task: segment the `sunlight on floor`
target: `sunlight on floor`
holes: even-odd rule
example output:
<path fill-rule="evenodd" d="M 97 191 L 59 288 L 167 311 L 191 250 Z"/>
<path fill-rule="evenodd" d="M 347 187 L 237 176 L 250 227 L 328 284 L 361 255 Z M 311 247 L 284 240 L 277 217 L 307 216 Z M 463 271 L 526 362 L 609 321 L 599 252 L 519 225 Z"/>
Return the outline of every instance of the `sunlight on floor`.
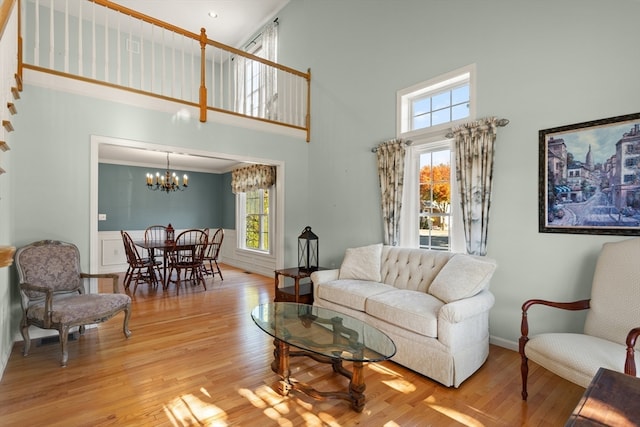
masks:
<path fill-rule="evenodd" d="M 228 425 L 227 418 L 227 413 L 215 405 L 203 401 L 197 397 L 191 394 L 185 394 L 164 406 L 164 410 L 168 418 L 174 426 L 180 426 L 199 425 L 206 421 L 206 425 L 217 427 L 224 427 Z"/>
<path fill-rule="evenodd" d="M 264 415 L 282 427 L 294 427 L 294 422 L 288 419 L 293 412 L 303 419 L 305 427 L 343 427 L 331 414 L 322 410 L 322 405 L 301 399 L 294 394 L 283 396 L 278 393 L 276 386 L 262 385 L 254 389 L 241 388 L 236 391 L 251 405 L 261 410 Z M 200 394 L 185 394 L 164 405 L 164 412 L 174 427 L 181 427 L 195 425 L 203 425 L 219 427 L 226 427 L 233 424 L 226 412 L 216 405 L 211 403 L 212 395 L 205 387 L 199 389 Z M 369 364 L 368 368 L 384 375 L 387 379 L 382 381 L 387 387 L 403 394 L 409 394 L 416 391 L 415 385 L 393 370 L 377 364 Z M 437 404 L 432 397 L 424 401 L 429 407 L 446 415 L 452 419 L 471 427 L 482 427 L 481 423 L 466 415 Z M 382 427 L 401 427 L 396 421 L 389 420 Z M 314 378 L 314 372 L 306 373 Z M 363 414 L 367 413 L 366 406 Z"/>
<path fill-rule="evenodd" d="M 384 380 L 383 383 L 393 389 L 405 394 L 408 394 L 415 391 L 416 389 L 415 385 L 405 379 L 394 371 L 383 366 L 375 364 L 369 364 L 369 369 L 376 371 L 384 375 L 390 376 L 395 378 L 388 380 Z"/>
<path fill-rule="evenodd" d="M 435 401 L 437 400 L 432 396 L 428 397 L 430 398 L 425 399 L 425 403 L 431 408 L 468 427 L 483 427 L 484 424 L 470 416 L 462 413 L 454 409 L 438 405 Z"/>

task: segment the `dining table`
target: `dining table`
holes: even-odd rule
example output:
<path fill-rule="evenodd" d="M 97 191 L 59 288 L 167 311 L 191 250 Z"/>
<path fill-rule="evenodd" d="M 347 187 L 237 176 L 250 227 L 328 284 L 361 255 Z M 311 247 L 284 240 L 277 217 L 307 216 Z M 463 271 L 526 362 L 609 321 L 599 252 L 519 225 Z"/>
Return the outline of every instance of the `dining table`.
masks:
<path fill-rule="evenodd" d="M 191 242 L 186 240 L 177 245 L 175 241 L 163 240 L 146 240 L 134 240 L 135 245 L 147 250 L 149 254 L 150 259 L 156 259 L 158 250 L 162 252 L 163 262 L 163 275 L 162 279 L 163 289 L 167 289 L 170 282 L 167 272 L 169 265 L 169 259 L 173 251 L 193 250 L 198 242 Z"/>
<path fill-rule="evenodd" d="M 161 251 L 163 259 L 163 274 L 162 281 L 163 289 L 168 288 L 169 280 L 167 273 L 169 256 L 170 251 L 174 249 L 175 243 L 174 241 L 158 240 L 142 240 L 134 240 L 135 245 L 147 250 L 150 259 L 155 260 L 157 252 Z"/>

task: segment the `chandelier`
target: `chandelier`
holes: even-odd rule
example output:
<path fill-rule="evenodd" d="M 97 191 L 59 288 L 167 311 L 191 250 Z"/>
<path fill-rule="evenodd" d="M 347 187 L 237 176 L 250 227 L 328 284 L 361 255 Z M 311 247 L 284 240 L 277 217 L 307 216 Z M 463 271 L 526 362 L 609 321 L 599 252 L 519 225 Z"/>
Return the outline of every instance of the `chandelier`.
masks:
<path fill-rule="evenodd" d="M 169 154 L 167 151 L 167 168 L 164 175 L 160 175 L 160 172 L 156 172 L 155 177 L 151 173 L 147 173 L 146 178 L 146 184 L 148 189 L 156 191 L 161 190 L 167 193 L 178 190 L 182 191 L 188 187 L 188 177 L 185 173 L 183 177 L 183 183 L 180 187 L 180 179 L 175 172 L 170 172 L 169 158 Z"/>

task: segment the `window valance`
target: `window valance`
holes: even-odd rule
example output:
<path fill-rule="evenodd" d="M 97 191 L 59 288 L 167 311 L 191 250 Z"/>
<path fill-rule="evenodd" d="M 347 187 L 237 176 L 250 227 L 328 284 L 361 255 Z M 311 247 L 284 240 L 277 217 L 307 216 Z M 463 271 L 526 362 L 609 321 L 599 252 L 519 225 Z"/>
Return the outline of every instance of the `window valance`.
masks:
<path fill-rule="evenodd" d="M 231 184 L 233 193 L 240 193 L 263 189 L 267 189 L 275 184 L 276 176 L 276 170 L 275 166 L 255 164 L 250 166 L 232 170 L 232 180 Z"/>

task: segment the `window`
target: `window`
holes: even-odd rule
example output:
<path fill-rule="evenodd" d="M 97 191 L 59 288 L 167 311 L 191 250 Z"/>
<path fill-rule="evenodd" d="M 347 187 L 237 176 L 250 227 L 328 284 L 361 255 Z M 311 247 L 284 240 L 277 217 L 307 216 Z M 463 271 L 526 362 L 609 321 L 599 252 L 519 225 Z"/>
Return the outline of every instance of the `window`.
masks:
<path fill-rule="evenodd" d="M 275 67 L 268 66 L 258 61 L 238 56 L 235 61 L 236 71 L 236 108 L 238 112 L 254 117 L 276 119 L 277 97 L 277 71 Z M 251 41 L 245 50 L 253 55 L 277 63 L 277 22 L 274 21 L 263 28 L 262 32 Z"/>
<path fill-rule="evenodd" d="M 249 192 L 237 194 L 238 208 L 238 222 L 240 247 L 244 249 L 260 251 L 270 253 L 270 241 L 271 237 L 269 232 L 271 223 L 271 219 L 269 209 L 271 202 L 272 191 L 268 190 L 257 190 Z"/>
<path fill-rule="evenodd" d="M 244 63 L 244 77 L 245 75 L 244 83 L 245 87 L 244 90 L 245 98 L 244 102 L 245 108 L 245 114 L 256 117 L 260 116 L 259 115 L 261 84 L 261 70 L 262 64 L 253 60 L 246 60 Z M 260 46 L 252 52 L 255 56 L 261 57 L 262 48 Z"/>
<path fill-rule="evenodd" d="M 451 194 L 451 151 L 447 148 L 437 148 L 420 153 L 419 185 L 420 217 L 419 228 L 419 246 L 426 249 L 449 250 L 450 246 L 450 238 Z"/>
<path fill-rule="evenodd" d="M 436 131 L 448 128 L 453 124 L 468 120 L 475 115 L 475 102 L 472 91 L 474 82 L 475 67 L 472 65 L 411 87 L 398 92 L 398 134 L 406 136 L 412 134 L 419 135 L 427 131 Z"/>
<path fill-rule="evenodd" d="M 438 92 L 438 93 L 419 96 L 411 100 L 411 130 L 423 129 L 441 124 L 450 122 L 469 117 L 469 83 L 465 82 L 458 86 Z"/>
<path fill-rule="evenodd" d="M 474 120 L 475 116 L 475 76 L 475 66 L 471 65 L 398 92 L 398 137 L 412 141 L 407 151 L 406 176 L 404 189 L 400 244 L 405 246 L 448 251 L 462 251 L 465 247 L 464 234 L 455 180 L 455 160 L 451 136 L 447 136 L 452 126 Z"/>

